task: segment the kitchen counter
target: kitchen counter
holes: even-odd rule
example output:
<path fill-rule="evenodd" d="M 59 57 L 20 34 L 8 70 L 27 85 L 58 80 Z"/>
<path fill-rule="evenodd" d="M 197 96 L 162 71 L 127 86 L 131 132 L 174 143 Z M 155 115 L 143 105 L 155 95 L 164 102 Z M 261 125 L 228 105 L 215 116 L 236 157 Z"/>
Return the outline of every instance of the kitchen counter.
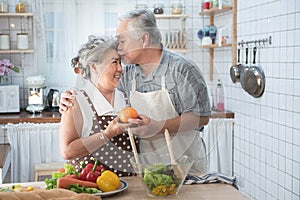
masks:
<path fill-rule="evenodd" d="M 60 122 L 60 118 L 61 116 L 59 112 L 45 112 L 37 113 L 33 114 L 25 111 L 21 111 L 20 113 L 14 113 L 6 114 L 8 113 L 2 114 L 4 113 L 0 114 L 0 124 L 15 123 L 29 122 L 34 123 L 55 123 Z M 211 119 L 212 118 L 234 118 L 234 113 L 233 113 L 229 111 L 220 112 L 216 111 L 212 111 Z"/>
<path fill-rule="evenodd" d="M 61 116 L 59 112 L 45 112 L 37 113 L 33 114 L 25 111 L 21 111 L 20 113 L 10 113 L 0 114 L 0 124 L 15 123 L 29 122 L 34 123 L 55 123 L 60 122 L 60 118 Z"/>
<path fill-rule="evenodd" d="M 211 199 L 218 200 L 230 199 L 239 200 L 244 200 L 249 199 L 240 192 L 230 185 L 221 183 L 216 183 L 212 184 L 203 184 L 187 185 L 183 185 L 181 189 L 179 194 L 170 199 L 180 199 L 178 200 L 188 199 L 211 200 Z M 137 177 L 122 177 L 122 179 L 128 183 L 128 188 L 121 192 L 109 197 L 105 197 L 106 200 L 132 200 L 136 199 L 141 200 L 160 200 L 163 198 L 159 198 L 151 197 L 147 196 L 143 186 L 140 181 Z M 32 182 L 30 183 L 19 183 L 25 187 L 29 186 L 36 187 L 40 187 L 45 188 L 45 182 Z M 0 187 L 7 188 L 5 187 L 10 187 L 15 184 L 2 184 Z"/>

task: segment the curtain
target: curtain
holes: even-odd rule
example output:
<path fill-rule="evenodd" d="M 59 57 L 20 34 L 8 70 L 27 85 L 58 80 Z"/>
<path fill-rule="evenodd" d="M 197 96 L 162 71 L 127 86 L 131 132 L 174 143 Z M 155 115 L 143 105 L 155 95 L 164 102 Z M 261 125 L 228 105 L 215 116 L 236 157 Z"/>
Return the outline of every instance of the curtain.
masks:
<path fill-rule="evenodd" d="M 7 124 L 7 130 L 8 140 L 11 146 L 11 183 L 22 182 L 29 182 L 34 181 L 34 170 L 35 164 L 39 163 L 43 163 L 64 162 L 64 161 L 60 154 L 59 145 L 59 123 L 22 123 L 18 124 Z"/>
<path fill-rule="evenodd" d="M 233 150 L 232 140 L 233 136 L 233 130 L 234 120 L 225 118 L 215 118 L 210 120 L 209 124 L 204 128 L 203 138 L 206 145 L 207 154 L 208 162 L 208 172 L 215 172 L 224 174 L 232 177 L 233 169 L 232 163 L 233 161 L 233 156 L 232 158 Z"/>
<path fill-rule="evenodd" d="M 50 9 L 53 14 L 53 24 L 51 28 L 53 32 L 53 43 L 51 55 L 48 53 L 47 57 L 52 57 L 51 61 L 47 63 L 47 83 L 53 87 L 62 88 L 62 89 L 69 88 L 74 85 L 75 79 L 76 77 L 70 64 L 71 59 L 76 56 L 81 45 L 87 41 L 88 35 L 95 34 L 104 34 L 104 7 L 103 0 L 67 0 L 63 1 L 51 1 L 51 6 L 44 4 L 44 13 L 49 12 Z"/>

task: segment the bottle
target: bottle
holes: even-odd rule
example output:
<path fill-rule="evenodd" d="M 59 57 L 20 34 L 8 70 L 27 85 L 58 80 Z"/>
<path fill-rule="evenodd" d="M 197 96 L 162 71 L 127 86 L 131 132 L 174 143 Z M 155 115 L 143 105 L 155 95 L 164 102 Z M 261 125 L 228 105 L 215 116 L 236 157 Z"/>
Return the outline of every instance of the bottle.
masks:
<path fill-rule="evenodd" d="M 216 103 L 215 101 L 216 106 L 216 110 L 220 111 L 224 111 L 224 90 L 221 82 L 219 78 L 218 81 L 216 89 Z"/>

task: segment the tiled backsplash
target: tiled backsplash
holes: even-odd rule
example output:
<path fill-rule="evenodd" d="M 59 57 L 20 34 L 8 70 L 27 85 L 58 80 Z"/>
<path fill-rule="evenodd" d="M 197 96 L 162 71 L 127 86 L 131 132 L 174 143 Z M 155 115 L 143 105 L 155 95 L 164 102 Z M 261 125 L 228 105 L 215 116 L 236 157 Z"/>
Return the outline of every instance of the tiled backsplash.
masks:
<path fill-rule="evenodd" d="M 232 83 L 229 73 L 231 62 L 231 57 L 226 50 L 222 49 L 215 51 L 215 72 L 214 77 L 220 77 L 225 87 L 225 101 L 226 109 L 233 111 L 235 115 L 234 140 L 234 174 L 238 179 L 240 190 L 245 193 L 252 199 L 300 199 L 300 96 L 300 68 L 299 64 L 300 44 L 300 1 L 296 0 L 285 1 L 281 0 L 265 0 L 263 1 L 238 1 L 237 27 L 238 41 L 255 40 L 272 36 L 272 44 L 260 49 L 259 63 L 265 72 L 266 78 L 266 87 L 265 92 L 261 98 L 253 98 L 244 91 L 239 83 Z M 193 58 L 198 59 L 200 53 L 199 65 L 208 66 L 206 59 L 201 62 L 202 57 L 207 57 L 209 53 L 198 50 L 194 44 L 193 53 Z M 224 16 L 222 20 L 231 20 L 230 16 Z M 195 22 L 193 28 L 194 32 L 198 29 Z M 194 12 L 193 21 L 199 16 Z M 203 69 L 204 73 L 207 74 L 207 70 Z M 210 86 L 216 83 L 209 82 Z"/>

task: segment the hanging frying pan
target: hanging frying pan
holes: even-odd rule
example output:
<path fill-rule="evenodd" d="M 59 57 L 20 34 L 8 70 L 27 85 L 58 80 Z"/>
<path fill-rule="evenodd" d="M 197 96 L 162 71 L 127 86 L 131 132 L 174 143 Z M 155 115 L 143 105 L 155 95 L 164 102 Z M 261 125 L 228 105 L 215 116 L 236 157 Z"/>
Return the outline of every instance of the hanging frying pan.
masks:
<path fill-rule="evenodd" d="M 243 89 L 246 90 L 245 82 L 245 78 L 246 70 L 247 72 L 249 68 L 248 63 L 248 50 L 249 52 L 248 46 L 245 50 L 246 57 L 245 64 L 242 64 L 240 70 L 240 81 Z"/>
<path fill-rule="evenodd" d="M 251 95 L 256 98 L 262 96 L 263 92 L 264 94 L 265 82 L 265 77 L 264 73 L 262 69 L 258 64 L 257 66 L 255 61 L 256 57 L 257 47 L 254 47 L 253 50 L 253 63 L 245 72 L 243 79 L 244 85 L 244 89 Z"/>
<path fill-rule="evenodd" d="M 241 81 L 240 80 L 240 72 L 242 65 L 241 67 L 240 60 L 240 48 L 238 48 L 237 51 L 238 57 L 237 64 L 232 66 L 231 66 L 230 70 L 230 74 L 231 78 L 234 83 L 237 82 Z"/>

